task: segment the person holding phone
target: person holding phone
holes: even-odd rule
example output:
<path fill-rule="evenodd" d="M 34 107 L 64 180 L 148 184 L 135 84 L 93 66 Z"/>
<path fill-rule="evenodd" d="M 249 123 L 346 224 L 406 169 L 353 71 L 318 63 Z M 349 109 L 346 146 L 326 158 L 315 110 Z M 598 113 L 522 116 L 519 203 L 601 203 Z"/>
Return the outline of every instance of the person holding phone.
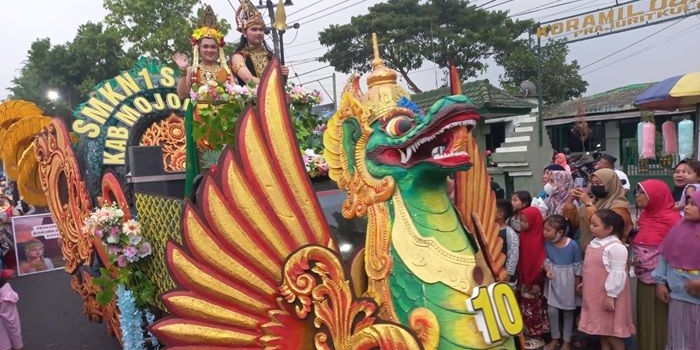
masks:
<path fill-rule="evenodd" d="M 571 220 L 572 227 L 580 228 L 580 246 L 585 252 L 585 248 L 592 239 L 589 231 L 585 229 L 589 226 L 591 216 L 598 210 L 603 209 L 609 209 L 614 211 L 624 219 L 625 226 L 620 239 L 625 242 L 632 226 L 632 221 L 630 211 L 630 205 L 625 196 L 625 192 L 621 182 L 613 169 L 604 168 L 598 170 L 591 175 L 590 192 L 593 196 L 592 198 L 584 188 L 573 188 L 571 191 L 563 210 L 562 214 Z M 578 200 L 579 206 L 574 203 L 574 200 Z"/>

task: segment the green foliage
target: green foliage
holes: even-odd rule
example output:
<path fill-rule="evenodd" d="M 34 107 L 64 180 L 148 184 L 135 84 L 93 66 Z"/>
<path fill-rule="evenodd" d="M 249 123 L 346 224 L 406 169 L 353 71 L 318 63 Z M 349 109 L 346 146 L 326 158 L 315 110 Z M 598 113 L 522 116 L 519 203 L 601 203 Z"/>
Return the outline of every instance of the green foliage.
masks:
<path fill-rule="evenodd" d="M 121 284 L 134 293 L 137 308 L 142 309 L 155 305 L 156 291 L 156 286 L 141 269 L 138 262 L 123 268 L 117 268 L 116 276 L 114 276 L 104 267 L 100 268 L 100 276 L 93 278 L 93 283 L 102 290 L 96 294 L 96 301 L 102 305 L 106 305 L 114 299 L 117 286 Z"/>
<path fill-rule="evenodd" d="M 541 46 L 543 99 L 549 104 L 555 104 L 579 97 L 585 92 L 588 84 L 579 73 L 580 66 L 576 60 L 568 64 L 566 58 L 569 50 L 564 41 L 554 41 Z M 515 46 L 506 54 L 501 54 L 496 57 L 497 62 L 505 69 L 505 73 L 500 76 L 500 82 L 503 88 L 512 93 L 517 93 L 520 89 L 521 82 L 528 80 L 532 82 L 537 82 L 537 47 L 531 47 L 526 40 L 519 40 Z"/>
<path fill-rule="evenodd" d="M 330 49 L 320 58 L 342 72 L 358 71 L 365 72 L 371 68 L 368 62 L 372 55 L 370 36 L 372 32 L 378 33 L 381 54 L 387 65 L 399 72 L 414 92 L 420 92 L 419 88 L 408 76 L 409 72 L 422 66 L 425 60 L 432 61 L 443 67 L 449 67 L 448 62 L 453 62 L 460 72 L 462 80 L 476 76 L 487 68 L 483 60 L 497 54 L 508 52 L 518 36 L 533 24 L 528 21 L 514 21 L 508 18 L 507 12 L 478 9 L 465 0 L 389 0 L 371 7 L 367 15 L 353 17 L 350 24 L 342 25 L 332 25 L 320 33 L 320 42 Z"/>
<path fill-rule="evenodd" d="M 10 89 L 10 98 L 28 100 L 35 103 L 49 115 L 59 115 L 69 122 L 74 108 L 84 100 L 97 82 L 113 77 L 134 63 L 135 56 L 122 51 L 122 39 L 114 29 L 104 29 L 102 24 L 89 22 L 80 26 L 73 42 L 53 45 L 48 38 L 35 40 L 28 51 L 27 57 L 18 77 L 14 78 Z M 55 90 L 59 95 L 58 101 L 50 101 L 47 97 L 48 90 Z"/>
<path fill-rule="evenodd" d="M 176 52 L 191 53 L 190 36 L 198 21 L 198 17 L 204 9 L 199 8 L 195 17 L 194 7 L 200 2 L 197 0 L 103 0 L 103 7 L 110 12 L 105 20 L 112 27 L 132 46 L 131 50 L 140 54 L 147 54 L 167 61 Z M 226 20 L 219 20 L 220 30 L 225 34 L 231 28 Z"/>

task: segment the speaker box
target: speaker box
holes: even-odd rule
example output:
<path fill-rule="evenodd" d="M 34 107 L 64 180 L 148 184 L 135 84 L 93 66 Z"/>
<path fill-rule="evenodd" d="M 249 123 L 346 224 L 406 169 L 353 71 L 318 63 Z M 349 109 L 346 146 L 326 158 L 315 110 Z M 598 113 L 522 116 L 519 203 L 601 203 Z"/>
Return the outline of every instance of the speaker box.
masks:
<path fill-rule="evenodd" d="M 163 165 L 163 155 L 161 146 L 130 146 L 128 150 L 128 157 L 131 177 L 126 181 L 131 183 L 134 192 L 139 192 L 155 194 L 179 198 L 183 198 L 184 194 L 184 186 L 185 172 L 165 172 Z"/>

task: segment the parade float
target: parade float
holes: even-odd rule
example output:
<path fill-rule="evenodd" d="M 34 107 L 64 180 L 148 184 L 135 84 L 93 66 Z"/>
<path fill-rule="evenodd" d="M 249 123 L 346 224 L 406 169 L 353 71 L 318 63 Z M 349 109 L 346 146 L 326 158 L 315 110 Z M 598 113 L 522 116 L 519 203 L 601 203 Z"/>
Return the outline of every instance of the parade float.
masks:
<path fill-rule="evenodd" d="M 183 113 L 193 102 L 175 94 L 175 70 L 150 59 L 141 59 L 132 69 L 98 85 L 89 100 L 76 109 L 72 133 L 60 119 L 49 120 L 20 153 L 34 152 L 34 178 L 60 231 L 67 272 L 73 275 L 71 286 L 84 299 L 84 313 L 93 321 L 104 322 L 126 349 L 159 348 L 188 349 L 515 349 L 514 338 L 523 331 L 521 316 L 511 287 L 499 282 L 505 277 L 503 247 L 495 222 L 495 196 L 491 193 L 485 163 L 471 134 L 479 118 L 478 110 L 458 91 L 436 102 L 428 111 L 421 111 L 396 82 L 396 73 L 383 65 L 375 38 L 373 68 L 366 80 L 368 92 L 361 92 L 359 75 L 350 78 L 336 112 L 326 123 L 322 150 L 303 150 L 295 134 L 296 110 L 307 110 L 292 97 L 294 87 L 285 87 L 277 60 L 270 62 L 252 99 L 231 99 L 244 104 L 240 116 L 216 112 L 219 118 L 237 119 L 226 147 L 216 148 L 216 161 L 205 169 L 192 197 L 183 198 L 185 135 Z M 345 200 L 336 209 L 321 204 L 310 174 L 323 176 L 325 168 Z M 366 218 L 365 239 L 350 254 L 339 246 L 359 234 L 336 220 Z M 455 178 L 454 203 L 448 195 L 447 177 Z"/>

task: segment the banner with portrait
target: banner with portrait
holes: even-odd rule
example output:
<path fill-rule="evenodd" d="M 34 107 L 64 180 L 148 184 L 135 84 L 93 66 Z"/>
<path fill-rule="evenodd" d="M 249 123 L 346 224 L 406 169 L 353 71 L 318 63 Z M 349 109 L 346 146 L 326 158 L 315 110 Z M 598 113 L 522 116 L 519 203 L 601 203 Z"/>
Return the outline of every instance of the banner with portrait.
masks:
<path fill-rule="evenodd" d="M 65 267 L 65 262 L 62 254 L 60 236 L 57 226 L 53 221 L 51 215 L 47 214 L 43 214 L 12 217 L 12 224 L 13 228 L 17 263 L 18 276 L 43 272 L 59 269 Z"/>

